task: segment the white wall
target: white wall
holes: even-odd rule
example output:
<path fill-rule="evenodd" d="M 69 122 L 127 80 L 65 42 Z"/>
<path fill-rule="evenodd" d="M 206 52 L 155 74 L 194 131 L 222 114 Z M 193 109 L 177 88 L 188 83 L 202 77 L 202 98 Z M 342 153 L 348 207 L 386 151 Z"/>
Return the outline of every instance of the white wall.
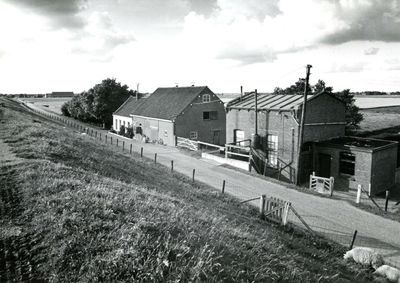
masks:
<path fill-rule="evenodd" d="M 118 132 L 120 130 L 120 126 L 123 125 L 127 128 L 127 127 L 132 126 L 132 118 L 130 117 L 121 116 L 117 115 L 113 115 L 113 129 Z"/>

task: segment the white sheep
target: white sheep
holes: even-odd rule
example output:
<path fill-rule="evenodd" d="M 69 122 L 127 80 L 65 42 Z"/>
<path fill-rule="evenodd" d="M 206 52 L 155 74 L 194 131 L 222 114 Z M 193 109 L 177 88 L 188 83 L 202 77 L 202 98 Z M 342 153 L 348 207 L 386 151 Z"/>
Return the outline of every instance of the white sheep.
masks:
<path fill-rule="evenodd" d="M 380 254 L 374 251 L 373 249 L 365 247 L 356 247 L 351 250 L 346 252 L 344 255 L 344 259 L 347 259 L 352 258 L 355 262 L 360 263 L 364 265 L 372 265 L 373 268 L 376 269 L 384 263 L 383 258 Z"/>
<path fill-rule="evenodd" d="M 376 271 L 372 274 L 376 274 L 387 277 L 390 281 L 397 282 L 399 282 L 400 283 L 400 270 L 387 265 L 383 265 L 376 269 Z"/>

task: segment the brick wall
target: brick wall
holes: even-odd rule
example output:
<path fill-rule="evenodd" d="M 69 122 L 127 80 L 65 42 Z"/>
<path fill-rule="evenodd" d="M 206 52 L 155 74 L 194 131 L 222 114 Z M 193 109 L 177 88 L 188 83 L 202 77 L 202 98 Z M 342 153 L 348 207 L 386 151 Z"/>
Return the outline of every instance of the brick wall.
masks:
<path fill-rule="evenodd" d="M 331 155 L 331 160 L 330 169 L 331 175 L 335 180 L 335 190 L 346 190 L 351 189 L 356 190 L 360 183 L 367 192 L 371 183 L 371 195 L 375 195 L 380 192 L 389 189 L 395 185 L 396 165 L 396 160 L 397 146 L 390 146 L 376 151 L 369 149 L 356 148 L 350 149 L 346 148 L 317 146 L 315 148 L 315 161 L 314 168 L 317 175 L 319 174 L 321 164 L 319 158 L 320 153 Z M 355 171 L 354 176 L 352 176 L 340 173 L 340 152 L 350 152 L 355 155 Z"/>
<path fill-rule="evenodd" d="M 190 138 L 190 132 L 197 132 L 197 140 L 214 144 L 224 145 L 226 141 L 226 115 L 223 103 L 216 95 L 210 92 L 210 102 L 203 103 L 202 97 L 203 93 L 192 102 L 175 120 L 175 134 L 177 137 Z M 203 119 L 203 112 L 210 112 L 215 110 L 217 113 L 216 119 Z M 219 142 L 217 139 L 215 132 L 219 132 Z"/>

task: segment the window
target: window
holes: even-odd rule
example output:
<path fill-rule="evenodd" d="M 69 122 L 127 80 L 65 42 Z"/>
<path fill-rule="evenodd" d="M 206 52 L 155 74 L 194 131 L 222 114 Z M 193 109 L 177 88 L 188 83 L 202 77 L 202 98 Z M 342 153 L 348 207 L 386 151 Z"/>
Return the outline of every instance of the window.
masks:
<path fill-rule="evenodd" d="M 218 118 L 218 112 L 216 111 L 206 111 L 204 112 L 203 113 L 203 120 L 217 120 Z"/>
<path fill-rule="evenodd" d="M 210 95 L 208 94 L 204 94 L 203 97 L 203 103 L 211 102 L 210 101 Z"/>
<path fill-rule="evenodd" d="M 278 166 L 278 135 L 268 134 L 267 139 L 267 153 L 268 163 L 272 166 Z"/>
<path fill-rule="evenodd" d="M 198 136 L 196 131 L 192 132 L 190 134 L 190 139 L 194 139 L 192 140 L 197 139 Z"/>
<path fill-rule="evenodd" d="M 168 137 L 168 131 L 166 130 L 164 130 L 164 137 Z"/>
<path fill-rule="evenodd" d="M 340 173 L 349 175 L 354 176 L 355 172 L 355 155 L 351 153 L 345 152 L 341 152 L 340 155 Z"/>

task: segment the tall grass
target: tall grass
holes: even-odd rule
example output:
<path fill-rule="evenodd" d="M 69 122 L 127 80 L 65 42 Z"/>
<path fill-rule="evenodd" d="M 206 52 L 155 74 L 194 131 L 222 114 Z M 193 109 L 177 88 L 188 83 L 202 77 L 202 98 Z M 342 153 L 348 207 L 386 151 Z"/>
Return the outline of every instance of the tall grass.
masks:
<path fill-rule="evenodd" d="M 27 114 L 7 110 L 2 116 L 8 123 L 2 124 L 5 142 L 11 147 L 15 155 L 26 160 L 13 168 L 17 170 L 19 182 L 14 189 L 20 197 L 18 206 L 23 208 L 10 219 L 0 215 L 0 223 L 20 229 L 19 237 L 27 239 L 29 245 L 21 247 L 28 249 L 35 272 L 35 278 L 47 282 L 371 282 L 373 278 L 370 270 L 357 266 L 344 263 L 342 259 L 343 249 L 327 241 L 289 227 L 284 228 L 259 220 L 256 211 L 250 207 L 241 205 L 233 199 L 221 196 L 205 185 L 192 183 L 190 179 L 137 156 L 127 156 L 91 138 L 45 121 L 33 122 L 32 117 Z M 0 233 L 3 241 L 8 235 Z"/>

